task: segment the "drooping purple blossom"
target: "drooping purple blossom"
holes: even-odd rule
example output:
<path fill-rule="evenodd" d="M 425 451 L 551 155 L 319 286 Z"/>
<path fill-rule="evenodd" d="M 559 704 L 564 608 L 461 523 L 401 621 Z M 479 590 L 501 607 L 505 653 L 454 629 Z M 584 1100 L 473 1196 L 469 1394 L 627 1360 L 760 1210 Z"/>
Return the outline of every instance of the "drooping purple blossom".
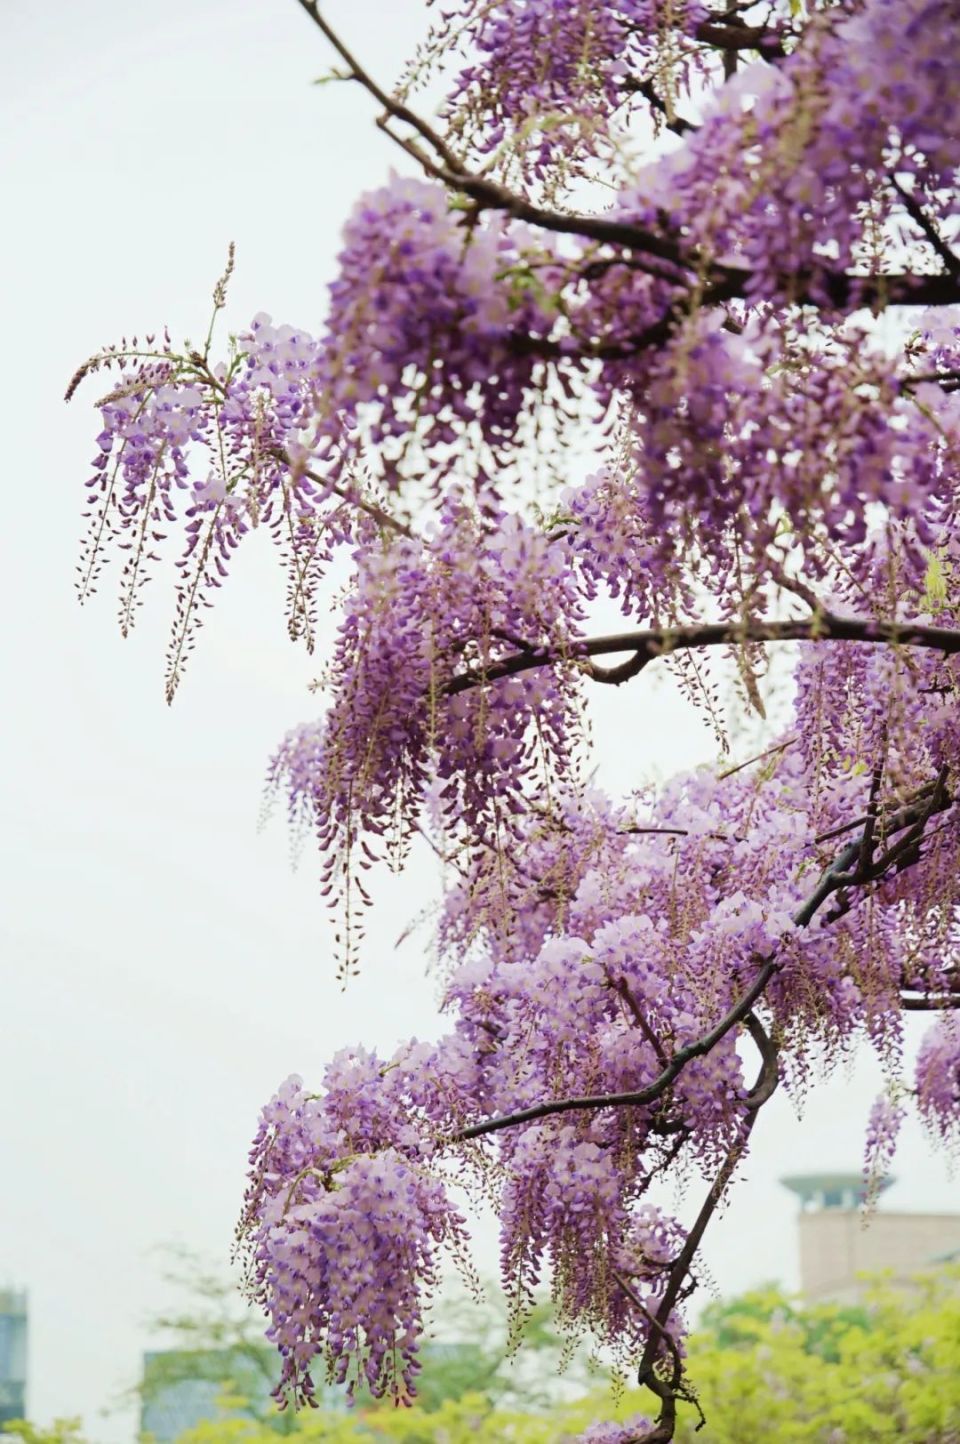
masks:
<path fill-rule="evenodd" d="M 758 14 L 636 0 L 467 0 L 442 12 L 425 59 L 467 48 L 446 104 L 446 152 L 420 127 L 427 178 L 394 177 L 360 198 L 348 220 L 325 320 L 315 336 L 258 315 L 221 360 L 165 336 L 108 349 L 79 372 L 110 370 L 92 472 L 80 594 L 94 590 L 109 547 L 119 551 L 121 628 L 130 631 L 149 574 L 173 545 L 177 591 L 166 687 L 171 697 L 237 547 L 257 530 L 272 537 L 288 574 L 288 630 L 313 647 L 321 578 L 338 552 L 352 567 L 324 676 L 325 712 L 281 743 L 269 779 L 319 843 L 322 887 L 341 921 L 338 962 L 352 968 L 377 863 L 397 865 L 423 830 L 451 868 L 437 939 L 446 972 L 444 1037 L 402 1044 L 390 1058 L 347 1047 L 329 1063 L 316 1095 L 291 1078 L 262 1112 L 243 1221 L 252 1284 L 283 1360 L 279 1396 L 310 1403 L 314 1372 L 406 1402 L 415 1392 L 420 1337 L 443 1251 L 465 1263 L 467 1232 L 449 1185 L 480 1182 L 496 1196 L 504 1288 L 520 1318 L 536 1287 L 549 1286 L 564 1326 L 587 1330 L 677 1401 L 682 1395 L 684 1302 L 697 1277 L 685 1230 L 647 1198 L 663 1177 L 703 1175 L 721 1200 L 747 1151 L 755 1116 L 779 1080 L 800 1098 L 828 1063 L 867 1043 L 893 1080 L 867 1123 L 867 1174 L 885 1171 L 909 1105 L 941 1143 L 955 1144 L 960 1126 L 956 1003 L 960 989 L 958 822 L 960 342 L 956 206 L 960 18 L 953 0 L 865 0 L 800 14 L 784 3 Z M 591 784 L 584 704 L 590 683 L 626 683 L 647 665 L 673 670 L 726 741 L 728 714 L 765 708 L 764 647 L 780 628 L 799 641 L 785 724 L 757 756 L 698 770 L 615 803 Z M 945 1011 L 921 1044 L 912 1091 L 902 1081 L 905 1006 Z M 690 628 L 722 629 L 723 663 L 740 703 L 726 706 Z M 594 611 L 612 599 L 637 647 L 592 645 Z M 582 1444 L 633 1444 L 650 1430 L 643 1419 L 588 1429 Z M 582 176 L 605 180 L 608 205 L 580 215 Z M 658 146 L 637 165 L 629 126 L 658 128 Z M 901 309 L 883 333 L 875 319 L 893 300 Z"/>

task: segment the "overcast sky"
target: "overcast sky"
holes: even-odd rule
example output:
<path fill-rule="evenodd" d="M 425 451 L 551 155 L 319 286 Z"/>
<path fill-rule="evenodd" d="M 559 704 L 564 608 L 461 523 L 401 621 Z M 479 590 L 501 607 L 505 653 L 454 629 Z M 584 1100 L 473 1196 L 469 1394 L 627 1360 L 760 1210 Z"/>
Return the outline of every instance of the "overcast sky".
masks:
<path fill-rule="evenodd" d="M 342 222 L 358 189 L 380 182 L 398 158 L 376 131 L 364 96 L 345 87 L 311 87 L 331 57 L 293 0 L 168 0 L 154 7 L 122 0 L 3 0 L 0 10 L 0 136 L 3 149 L 4 449 L 5 726 L 0 1101 L 0 1281 L 30 1290 L 30 1411 L 37 1420 L 79 1412 L 105 1444 L 132 1437 L 132 1415 L 97 1413 L 136 1378 L 147 1318 L 165 1300 L 156 1245 L 177 1240 L 226 1260 L 243 1185 L 244 1160 L 259 1106 L 290 1071 L 314 1078 L 333 1048 L 358 1039 L 390 1048 L 400 1036 L 435 1033 L 434 986 L 423 978 L 423 937 L 395 948 L 396 935 L 437 889 L 433 867 L 421 860 L 403 881 L 381 878 L 363 975 L 343 993 L 336 985 L 309 853 L 294 875 L 282 824 L 256 834 L 264 764 L 284 729 L 312 713 L 306 684 L 318 668 L 285 640 L 280 572 L 267 550 L 248 545 L 207 624 L 176 706 L 163 705 L 161 680 L 170 591 L 155 589 L 135 640 L 120 642 L 108 577 L 100 597 L 82 613 L 72 594 L 82 492 L 97 429 L 95 380 L 67 410 L 60 399 L 75 366 L 103 343 L 168 323 L 175 335 L 201 336 L 229 240 L 238 248 L 227 323 L 240 329 L 259 309 L 312 330 L 319 327 Z M 776 1182 L 782 1172 L 859 1167 L 864 1117 L 878 1085 L 876 1069 L 863 1067 L 812 1095 L 802 1125 L 782 1099 L 764 1112 L 747 1175 L 707 1249 L 713 1277 L 728 1291 L 771 1277 L 797 1283 L 793 1200 Z M 606 779 L 614 786 L 710 757 L 714 746 L 696 718 L 646 676 L 604 702 L 596 720 Z M 393 77 L 421 31 L 425 8 L 415 0 L 330 0 L 329 11 L 380 75 Z M 907 1134 L 889 1207 L 950 1208 L 956 1191 L 917 1133 Z"/>

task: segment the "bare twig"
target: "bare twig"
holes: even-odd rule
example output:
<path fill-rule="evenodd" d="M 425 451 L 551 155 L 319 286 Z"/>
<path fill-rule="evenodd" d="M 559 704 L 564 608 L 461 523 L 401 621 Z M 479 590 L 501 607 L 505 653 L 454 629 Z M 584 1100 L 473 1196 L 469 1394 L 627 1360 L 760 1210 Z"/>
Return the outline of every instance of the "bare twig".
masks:
<path fill-rule="evenodd" d="M 797 742 L 798 738 L 794 736 L 780 743 L 774 745 L 751 758 L 739 764 L 724 770 L 717 775 L 717 781 L 725 780 L 750 766 L 771 756 L 786 750 Z"/>
<path fill-rule="evenodd" d="M 944 266 L 948 275 L 960 278 L 960 259 L 947 244 L 934 224 L 917 200 L 895 177 L 891 175 L 890 183 L 900 198 L 907 213 L 924 236 Z"/>

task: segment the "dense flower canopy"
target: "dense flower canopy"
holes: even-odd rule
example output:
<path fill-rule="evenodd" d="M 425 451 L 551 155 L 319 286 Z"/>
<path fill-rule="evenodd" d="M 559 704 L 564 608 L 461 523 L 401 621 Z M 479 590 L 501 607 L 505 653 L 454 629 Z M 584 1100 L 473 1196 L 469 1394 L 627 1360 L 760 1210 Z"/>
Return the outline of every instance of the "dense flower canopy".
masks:
<path fill-rule="evenodd" d="M 449 865 L 439 931 L 449 1032 L 381 1059 L 357 1047 L 331 1061 L 318 1094 L 290 1078 L 261 1115 L 243 1220 L 253 1285 L 283 1359 L 279 1397 L 312 1400 L 312 1367 L 404 1402 L 415 1392 L 419 1339 L 444 1250 L 469 1271 L 467 1223 L 450 1187 L 480 1188 L 499 1212 L 503 1282 L 517 1319 L 545 1277 L 571 1334 L 587 1329 L 656 1395 L 659 1418 L 588 1430 L 590 1441 L 667 1441 L 686 1398 L 683 1305 L 695 1286 L 699 1241 L 744 1159 L 757 1114 L 780 1082 L 799 1096 L 829 1063 L 866 1039 L 891 1079 L 866 1128 L 868 1185 L 887 1166 L 909 1107 L 942 1145 L 960 1139 L 960 816 L 953 800 L 960 781 L 960 254 L 955 250 L 960 132 L 960 7 L 955 0 L 878 0 L 721 6 L 640 0 L 459 0 L 440 11 L 397 92 L 385 92 L 331 29 L 315 0 L 299 2 L 371 97 L 409 166 L 357 200 L 317 335 L 258 316 L 225 349 L 177 347 L 167 334 L 107 348 L 78 372 L 112 371 L 91 479 L 80 594 L 93 592 L 111 548 L 121 552 L 120 625 L 132 627 L 144 584 L 170 544 L 176 551 L 177 600 L 166 677 L 170 699 L 239 543 L 264 528 L 288 569 L 289 633 L 313 649 L 326 568 L 338 553 L 352 565 L 323 679 L 325 711 L 281 742 L 269 778 L 317 840 L 342 971 L 355 967 L 376 862 L 398 864 L 422 832 Z M 759 757 L 732 757 L 639 795 L 609 799 L 592 786 L 585 708 L 591 687 L 629 683 L 648 666 L 673 669 L 728 748 L 729 708 L 764 712 L 769 654 L 792 644 L 793 695 Z M 648 1201 L 652 1184 L 678 1171 L 709 1181 L 702 1207 L 688 1231 Z M 904 1010 L 937 1013 L 908 1079 L 901 1060 Z M 448 82 L 438 121 L 413 108 L 425 73 Z M 623 630 L 598 634 L 595 618 L 615 605 Z M 223 309 L 232 258 L 213 297 Z"/>

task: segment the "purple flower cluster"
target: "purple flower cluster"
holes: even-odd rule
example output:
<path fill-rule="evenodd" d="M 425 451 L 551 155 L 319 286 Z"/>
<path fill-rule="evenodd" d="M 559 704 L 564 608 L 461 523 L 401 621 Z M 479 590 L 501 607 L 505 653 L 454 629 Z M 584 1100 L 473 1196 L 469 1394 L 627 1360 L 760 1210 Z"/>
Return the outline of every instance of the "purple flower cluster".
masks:
<path fill-rule="evenodd" d="M 450 835 L 496 850 L 506 847 L 528 810 L 530 794 L 571 775 L 579 732 L 575 685 L 546 667 L 448 695 L 445 685 L 455 673 L 481 676 L 518 647 L 565 653 L 581 604 L 564 566 L 564 550 L 509 513 L 480 514 L 453 491 L 426 542 L 402 539 L 358 557 L 355 587 L 345 603 L 331 670 L 332 700 L 323 723 L 290 733 L 272 763 L 271 783 L 287 790 L 293 817 L 313 822 L 324 859 L 323 886 L 337 906 L 366 898 L 361 875 L 379 855 L 401 855 L 421 815 L 424 793 L 431 787 L 440 820 Z M 354 958 L 349 937 L 342 950 L 348 967 Z"/>
<path fill-rule="evenodd" d="M 891 529 L 908 524 L 914 587 L 925 572 L 926 549 L 940 541 L 939 510 L 952 492 L 960 430 L 957 415 L 934 419 L 901 385 L 893 362 L 856 328 L 822 339 L 814 367 L 795 320 L 757 314 L 731 334 L 719 312 L 701 312 L 643 367 L 609 368 L 597 384 L 602 396 L 615 384 L 630 398 L 630 455 L 620 474 L 605 475 L 603 491 L 583 489 L 571 500 L 571 514 L 584 538 L 582 563 L 592 579 L 604 574 L 603 549 L 611 545 L 624 554 L 614 587 L 630 596 L 641 613 L 656 614 L 671 594 L 691 605 L 682 585 L 702 557 L 701 575 L 712 591 L 738 569 L 738 559 L 747 551 L 762 574 L 781 548 L 779 541 L 788 530 L 813 580 L 833 571 L 839 545 L 851 556 L 867 544 L 872 519 L 884 518 Z M 603 521 L 599 541 L 590 535 Z M 599 566 L 589 553 L 601 550 Z"/>
<path fill-rule="evenodd" d="M 895 235 L 877 238 L 877 219 L 901 209 L 892 181 L 922 197 L 934 221 L 948 220 L 957 164 L 956 146 L 946 138 L 957 134 L 957 99 L 950 80 L 960 62 L 960 29 L 953 0 L 868 0 L 851 12 L 845 5 L 822 11 L 808 27 L 797 50 L 775 67 L 755 61 L 718 90 L 700 128 L 681 146 L 647 165 L 618 203 L 618 213 L 654 226 L 667 213 L 673 226 L 710 257 L 749 264 L 754 272 L 753 297 L 783 298 L 797 279 L 825 267 L 838 272 L 854 265 L 866 277 L 879 246 L 891 254 Z"/>
<path fill-rule="evenodd" d="M 244 1239 L 251 1256 L 251 1291 L 269 1315 L 268 1336 L 279 1349 L 283 1368 L 276 1392 L 279 1402 L 314 1403 L 313 1361 L 319 1356 L 329 1378 L 353 1390 L 363 1382 L 375 1397 L 386 1395 L 403 1404 L 414 1397 L 424 1302 L 438 1281 L 438 1253 L 444 1249 L 462 1252 L 465 1223 L 448 1199 L 443 1183 L 429 1172 L 419 1154 L 418 1137 L 395 1115 L 385 1120 L 386 1131 L 357 1124 L 358 1102 L 371 1101 L 375 1090 L 363 1088 L 372 1064 L 378 1084 L 385 1072 L 373 1059 L 349 1057 L 330 1073 L 352 1070 L 350 1118 L 343 1119 L 336 1086 L 320 1097 L 305 1094 L 299 1078 L 289 1079 L 264 1111 L 251 1155 L 251 1180 L 243 1223 Z"/>
<path fill-rule="evenodd" d="M 282 553 L 290 575 L 290 631 L 312 645 L 315 585 L 333 543 L 357 539 L 369 525 L 369 516 L 306 474 L 322 355 L 314 338 L 289 326 L 274 327 L 267 316 L 259 314 L 232 348 L 227 362 L 213 367 L 199 351 L 154 350 L 151 342 L 110 349 L 89 362 L 84 373 L 106 367 L 120 372 L 112 390 L 100 403 L 102 426 L 89 489 L 89 530 L 79 571 L 81 598 L 93 592 L 110 542 L 123 554 L 120 619 L 125 634 L 133 625 L 142 587 L 172 529 L 180 528 L 175 617 L 168 656 L 167 695 L 172 698 L 194 644 L 203 613 L 226 578 L 236 547 L 258 527 L 267 530 Z"/>
<path fill-rule="evenodd" d="M 366 1208 L 350 1191 L 370 1188 L 372 1159 L 379 1159 L 412 1208 L 434 1216 L 413 1180 L 442 1159 L 491 1177 L 479 1155 L 459 1155 L 454 1143 L 462 1129 L 562 1096 L 616 1096 L 648 1088 L 674 1054 L 703 1035 L 739 996 L 764 958 L 781 960 L 762 1007 L 768 1031 L 781 1040 L 784 1083 L 802 1094 L 819 1047 L 840 1054 L 860 1038 L 870 1039 L 890 1065 L 899 1057 L 899 990 L 948 991 L 955 972 L 958 939 L 945 948 L 940 906 L 960 903 L 957 877 L 943 870 L 958 842 L 939 836 L 912 866 L 827 925 L 798 928 L 795 918 L 819 872 L 836 858 L 835 830 L 870 805 L 871 778 L 849 767 L 847 748 L 876 746 L 876 737 L 855 743 L 845 734 L 874 684 L 892 706 L 898 683 L 895 665 L 873 679 L 869 667 L 843 671 L 845 692 L 816 694 L 834 680 L 808 671 L 798 697 L 798 715 L 819 706 L 821 746 L 810 752 L 789 732 L 764 768 L 723 776 L 705 768 L 616 810 L 594 795 L 557 804 L 561 827 L 530 824 L 518 834 L 506 869 L 482 851 L 447 900 L 444 945 L 462 958 L 445 995 L 454 1028 L 438 1047 L 408 1044 L 387 1064 L 357 1049 L 341 1053 L 328 1070 L 320 1100 L 307 1101 L 297 1085 L 293 1124 L 268 1110 L 255 1150 L 249 1219 L 261 1279 L 283 1279 L 272 1313 L 287 1320 L 277 1342 L 330 1337 L 341 1378 L 355 1366 L 374 1374 L 383 1356 L 367 1353 L 367 1324 L 342 1337 L 325 1318 L 308 1332 L 300 1304 L 313 1277 L 337 1280 L 332 1219 Z M 709 1176 L 743 1137 L 752 1106 L 742 1047 L 732 1031 L 650 1102 L 534 1121 L 495 1134 L 503 1283 L 518 1312 L 548 1277 L 563 1320 L 572 1330 L 586 1328 L 628 1360 L 646 1347 L 655 1318 L 660 1350 L 682 1351 L 683 1323 L 675 1304 L 661 1319 L 667 1276 L 685 1241 L 679 1225 L 645 1201 L 651 1183 L 681 1158 Z M 918 1062 L 917 1099 L 921 1115 L 947 1139 L 957 1130 L 957 1029 L 942 1023 L 929 1036 Z M 913 741 L 902 755 L 889 751 L 890 784 L 877 825 L 928 775 L 930 759 Z M 884 1097 L 872 1111 L 866 1142 L 871 1178 L 887 1169 L 904 1107 Z M 459 1223 L 451 1222 L 419 1250 L 390 1267 L 410 1282 L 405 1318 L 429 1283 L 436 1242 L 464 1243 Z M 275 1273 L 292 1249 L 310 1253 L 312 1275 Z M 394 1245 L 350 1222 L 374 1256 Z M 285 1207 L 293 1178 L 302 1192 L 302 1211 Z M 829 649 L 810 645 L 811 662 Z M 350 1307 L 371 1310 L 369 1296 Z"/>
<path fill-rule="evenodd" d="M 222 360 L 165 336 L 107 349 L 80 371 L 111 371 L 93 469 L 80 592 L 94 590 L 108 545 L 121 552 L 121 627 L 130 630 L 147 576 L 173 541 L 177 593 L 166 686 L 172 696 L 208 607 L 247 535 L 266 530 L 289 572 L 288 629 L 312 647 L 319 581 L 334 553 L 350 557 L 320 717 L 285 738 L 269 779 L 320 846 L 322 890 L 346 922 L 336 943 L 342 969 L 353 968 L 374 864 L 399 865 L 419 829 L 456 865 L 439 925 L 447 1032 L 437 1043 L 407 1042 L 390 1058 L 346 1048 L 330 1062 L 316 1095 L 291 1078 L 262 1112 L 243 1220 L 253 1287 L 283 1361 L 279 1397 L 312 1402 L 311 1368 L 402 1402 L 413 1396 L 424 1317 L 444 1249 L 462 1261 L 468 1238 L 448 1185 L 481 1182 L 498 1207 L 503 1285 L 518 1314 L 546 1282 L 565 1325 L 652 1369 L 666 1403 L 683 1366 L 683 1306 L 696 1277 L 683 1228 L 648 1200 L 676 1170 L 702 1174 L 720 1197 L 746 1155 L 756 1114 L 779 1081 L 796 1096 L 862 1041 L 879 1053 L 890 1083 L 866 1127 L 867 1179 L 887 1169 L 908 1107 L 946 1144 L 960 1139 L 960 806 L 960 341 L 956 208 L 960 18 L 955 0 L 888 0 L 757 11 L 632 0 L 459 0 L 445 9 L 428 53 L 468 48 L 448 104 L 449 145 L 420 123 L 428 180 L 393 176 L 353 209 L 319 338 L 258 315 Z M 654 663 L 703 705 L 723 747 L 747 708 L 765 713 L 767 642 L 797 638 L 786 724 L 741 765 L 702 768 L 614 803 L 586 781 L 588 683 L 621 684 Z M 672 130 L 641 170 L 628 168 L 619 130 L 640 102 Z M 945 1011 L 922 1043 L 912 1090 L 902 1081 L 904 1006 Z M 611 210 L 576 216 L 571 181 L 604 163 Z M 589 1429 L 580 1444 L 634 1444 L 648 1427 L 643 1419 Z M 912 331 L 875 322 L 890 299 L 928 304 Z M 631 637 L 592 638 L 594 615 L 613 599 Z M 505 189 L 504 176 L 532 182 L 553 212 Z M 483 157 L 482 171 L 460 171 L 459 143 Z"/>
<path fill-rule="evenodd" d="M 504 445 L 514 440 L 520 418 L 538 386 L 539 363 L 530 339 L 549 334 L 554 324 L 558 268 L 548 249 L 519 226 L 496 217 L 479 226 L 451 205 L 444 186 L 393 176 L 388 184 L 361 197 L 346 225 L 337 278 L 332 284 L 324 342 L 324 387 L 319 403 L 322 424 L 335 444 L 346 418 L 359 429 L 359 440 L 377 451 L 384 479 L 393 488 L 407 475 L 444 479 L 454 464 L 479 458 L 478 477 L 488 477 Z M 524 349 L 513 344 L 517 336 L 526 340 Z"/>
<path fill-rule="evenodd" d="M 687 88 L 695 56 L 694 35 L 708 11 L 699 1 L 668 6 L 659 0 L 616 0 L 600 5 L 584 0 L 497 0 L 494 4 L 462 0 L 458 9 L 447 9 L 434 36 L 434 49 L 441 53 L 456 40 L 458 49 L 466 37 L 474 53 L 455 79 L 448 102 L 448 118 L 454 133 L 464 136 L 481 156 L 504 156 L 506 170 L 517 167 L 522 175 L 550 181 L 558 165 L 578 167 L 586 158 L 607 153 L 618 118 L 622 127 L 640 100 L 642 81 L 668 74 L 667 96 Z"/>
<path fill-rule="evenodd" d="M 945 1016 L 932 1025 L 925 1035 L 917 1056 L 915 1075 L 915 1086 L 918 1111 L 930 1133 L 942 1143 L 956 1150 L 960 1142 L 960 1027 L 955 1016 Z"/>
<path fill-rule="evenodd" d="M 635 1415 L 620 1423 L 604 1422 L 593 1424 L 575 1438 L 572 1444 L 641 1444 L 653 1428 L 653 1421 L 645 1416 Z"/>

